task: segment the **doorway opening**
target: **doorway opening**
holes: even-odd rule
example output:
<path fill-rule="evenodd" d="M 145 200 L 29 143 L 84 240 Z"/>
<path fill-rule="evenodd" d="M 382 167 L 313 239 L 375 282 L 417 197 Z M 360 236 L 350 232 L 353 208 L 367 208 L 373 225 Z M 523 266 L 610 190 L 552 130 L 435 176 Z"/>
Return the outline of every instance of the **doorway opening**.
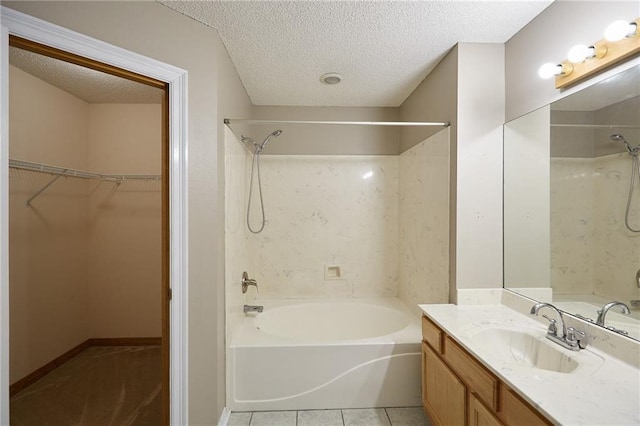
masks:
<path fill-rule="evenodd" d="M 144 393 L 133 406 L 150 406 L 154 400 L 161 412 L 155 413 L 163 424 L 169 424 L 170 390 L 170 331 L 169 140 L 169 85 L 162 81 L 10 35 L 9 176 L 10 180 L 9 231 L 11 314 L 10 370 L 11 394 L 15 396 L 66 361 L 86 364 L 83 354 L 93 359 L 116 359 L 111 355 L 124 354 L 138 364 L 137 371 L 154 370 L 146 362 L 157 356 L 159 385 L 127 383 Z M 85 385 L 99 376 L 111 380 L 116 376 L 90 368 L 93 375 Z M 102 89 L 92 78 L 110 78 L 109 90 Z M 142 414 L 134 407 L 131 412 L 117 412 L 126 420 Z M 80 123 L 81 130 L 71 130 L 76 122 Z M 111 399 L 103 395 L 96 399 L 107 402 Z M 121 402 L 122 395 L 116 395 L 112 401 Z M 150 349 L 155 345 L 159 346 L 155 356 Z M 104 422 L 117 420 L 109 416 Z"/>

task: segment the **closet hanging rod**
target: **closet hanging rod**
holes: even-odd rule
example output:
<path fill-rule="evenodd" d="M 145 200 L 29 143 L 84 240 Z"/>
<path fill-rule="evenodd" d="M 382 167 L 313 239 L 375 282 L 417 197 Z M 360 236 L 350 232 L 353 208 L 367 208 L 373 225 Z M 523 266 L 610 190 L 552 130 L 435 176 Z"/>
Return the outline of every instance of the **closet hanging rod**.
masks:
<path fill-rule="evenodd" d="M 351 125 L 374 126 L 401 126 L 405 127 L 412 126 L 424 126 L 447 127 L 451 126 L 449 122 L 382 122 L 360 121 L 317 121 L 295 120 L 263 120 L 241 119 L 233 119 L 225 118 L 223 123 L 228 125 L 233 124 L 306 124 L 329 125 Z"/>
<path fill-rule="evenodd" d="M 631 129 L 635 129 L 640 128 L 640 125 L 610 125 L 588 124 L 557 124 L 551 123 L 551 127 L 579 128 L 592 128 L 615 129 L 625 129 L 623 128 Z"/>
<path fill-rule="evenodd" d="M 59 176 L 64 176 L 98 180 L 120 181 L 131 180 L 160 180 L 162 175 L 130 174 L 110 174 L 96 173 L 55 166 L 39 163 L 21 160 L 9 159 L 9 167 L 17 169 L 48 173 Z"/>

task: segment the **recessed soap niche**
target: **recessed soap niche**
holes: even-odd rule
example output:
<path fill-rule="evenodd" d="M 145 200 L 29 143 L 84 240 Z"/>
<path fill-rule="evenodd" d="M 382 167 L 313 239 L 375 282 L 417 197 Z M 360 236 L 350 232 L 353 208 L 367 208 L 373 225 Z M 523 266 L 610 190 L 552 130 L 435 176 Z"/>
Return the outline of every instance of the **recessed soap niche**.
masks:
<path fill-rule="evenodd" d="M 338 280 L 342 279 L 342 275 L 341 268 L 340 266 L 332 265 L 325 265 L 324 268 L 324 280 Z"/>

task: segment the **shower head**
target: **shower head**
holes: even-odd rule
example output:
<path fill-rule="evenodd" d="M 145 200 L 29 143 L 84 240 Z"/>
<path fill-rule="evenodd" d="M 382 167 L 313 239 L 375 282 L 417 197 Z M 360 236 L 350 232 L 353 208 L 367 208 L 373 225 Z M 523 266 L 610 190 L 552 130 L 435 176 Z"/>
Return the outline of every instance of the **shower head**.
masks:
<path fill-rule="evenodd" d="M 626 145 L 626 141 L 623 135 L 621 134 L 615 133 L 617 134 L 612 134 L 610 137 L 611 140 L 617 142 L 624 142 Z"/>
<path fill-rule="evenodd" d="M 628 152 L 633 155 L 636 155 L 639 149 L 639 145 L 634 148 L 631 147 L 628 142 L 622 134 L 617 133 L 612 135 L 611 134 L 610 139 L 615 142 L 622 142 L 625 146 Z"/>
<path fill-rule="evenodd" d="M 260 150 L 263 150 L 272 137 L 277 137 L 281 135 L 282 134 L 282 130 L 279 129 L 274 131 L 270 134 L 267 137 L 260 146 Z"/>

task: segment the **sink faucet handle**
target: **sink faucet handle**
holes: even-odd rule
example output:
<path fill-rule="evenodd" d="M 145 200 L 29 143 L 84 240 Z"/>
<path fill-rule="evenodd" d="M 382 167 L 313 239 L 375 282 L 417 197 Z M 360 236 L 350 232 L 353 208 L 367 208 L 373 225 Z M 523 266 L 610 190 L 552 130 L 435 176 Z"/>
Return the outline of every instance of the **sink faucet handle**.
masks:
<path fill-rule="evenodd" d="M 566 340 L 570 345 L 574 346 L 578 345 L 581 349 L 585 349 L 587 345 L 587 334 L 583 331 L 577 330 L 573 327 L 567 327 L 567 333 Z"/>
<path fill-rule="evenodd" d="M 541 315 L 550 322 L 548 329 L 548 332 L 551 333 L 555 334 L 557 331 L 557 322 L 555 319 L 551 318 L 545 314 Z"/>

